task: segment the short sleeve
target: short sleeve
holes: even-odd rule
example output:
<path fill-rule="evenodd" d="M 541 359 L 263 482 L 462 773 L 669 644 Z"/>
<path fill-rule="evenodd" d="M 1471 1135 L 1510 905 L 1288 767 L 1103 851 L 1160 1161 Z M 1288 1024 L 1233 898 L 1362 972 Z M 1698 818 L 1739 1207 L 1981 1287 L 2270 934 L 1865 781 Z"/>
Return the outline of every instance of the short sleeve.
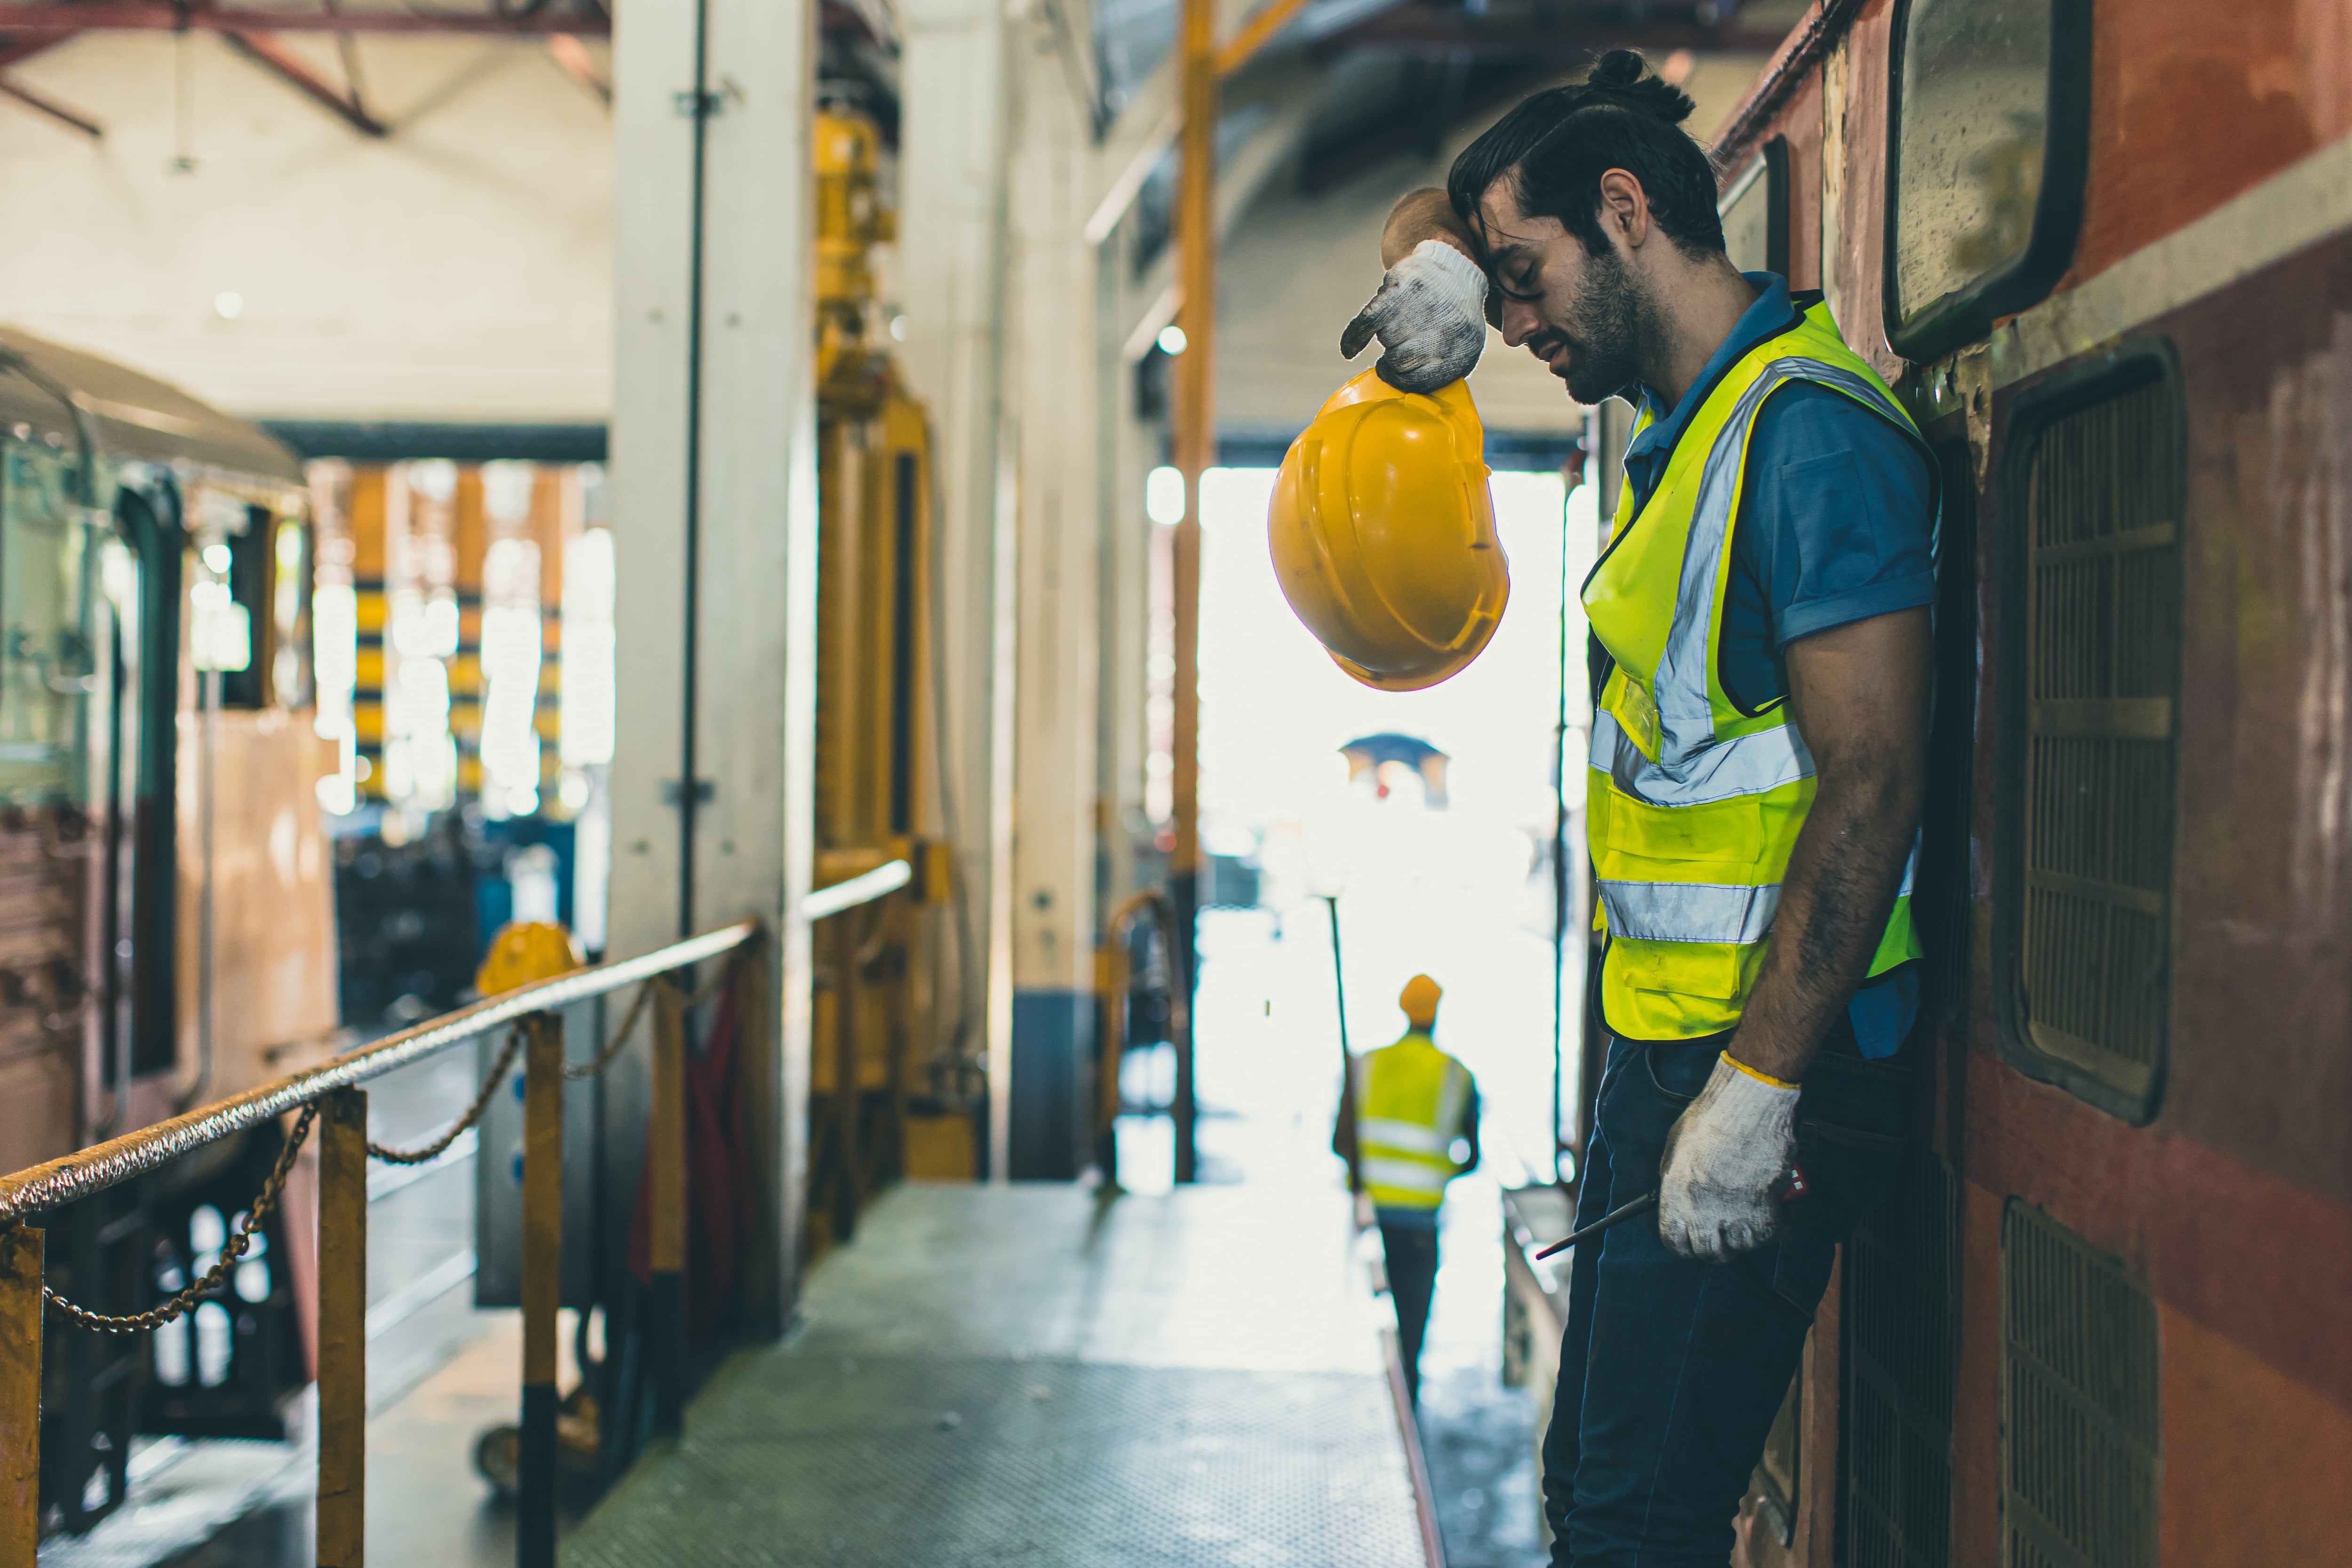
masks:
<path fill-rule="evenodd" d="M 1739 548 L 1764 596 L 1771 647 L 1776 652 L 1798 638 L 1851 622 L 1935 603 L 1933 492 L 1924 453 L 1906 434 L 1843 395 L 1817 384 L 1803 384 L 1773 396 L 1759 415 L 1750 443 L 1748 499 L 1740 522 Z"/>

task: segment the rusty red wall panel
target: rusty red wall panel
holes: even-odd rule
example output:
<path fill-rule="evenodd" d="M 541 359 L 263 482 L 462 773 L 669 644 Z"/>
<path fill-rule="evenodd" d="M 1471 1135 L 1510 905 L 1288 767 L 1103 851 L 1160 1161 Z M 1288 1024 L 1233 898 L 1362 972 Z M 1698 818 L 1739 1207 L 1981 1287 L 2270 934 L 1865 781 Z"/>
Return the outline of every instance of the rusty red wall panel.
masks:
<path fill-rule="evenodd" d="M 2165 1310 L 2158 1329 L 2165 1356 L 2160 1395 L 2165 1419 L 2161 1518 L 2163 1561 L 2202 1568 L 2273 1568 L 2282 1564 L 2341 1563 L 2347 1557 L 2339 1500 L 2346 1475 L 2352 1474 L 2352 1415 L 2183 1314 Z"/>
<path fill-rule="evenodd" d="M 1787 109 L 1777 120 L 1772 133 L 1786 137 L 1790 152 L 1789 267 L 1791 288 L 1799 289 L 1819 289 L 1821 271 L 1821 226 L 1820 169 L 1822 115 L 1821 79 L 1817 69 L 1793 95 Z"/>
<path fill-rule="evenodd" d="M 2180 938 L 2168 1122 L 2253 1165 L 2352 1205 L 2352 1140 L 2345 1134 L 2352 1091 L 2352 235 L 2340 235 L 2158 323 L 2179 346 L 2190 410 L 2189 537 L 2179 902 Z"/>
<path fill-rule="evenodd" d="M 2274 0 L 2218 11 L 2209 0 L 2099 0 L 2095 8 L 2090 195 L 2074 273 L 2086 279 L 2352 130 L 2352 8 L 2342 0 Z"/>
<path fill-rule="evenodd" d="M 1871 0 L 1853 23 L 1844 41 L 1843 188 L 1835 255 L 1822 258 L 1823 277 L 1835 276 L 1836 317 L 1848 343 L 1890 382 L 1898 380 L 1908 366 L 1885 343 L 1883 312 L 1883 237 L 1886 171 L 1886 130 L 1894 0 Z"/>
<path fill-rule="evenodd" d="M 1953 1447 L 1953 1530 L 1951 1563 L 1968 1568 L 1988 1568 L 2000 1562 L 1998 1441 L 2001 1354 L 2000 1247 L 2003 1197 L 1975 1180 L 1961 1184 L 1960 1331 L 1955 1382 Z"/>
<path fill-rule="evenodd" d="M 2137 329 L 2177 350 L 2187 421 L 2186 563 L 2174 1016 L 2167 1087 L 2154 1124 L 2136 1129 L 2001 1063 L 1981 944 L 1961 1163 L 1969 1202 L 1956 1454 L 1957 1563 L 1994 1562 L 2000 1345 L 1999 1214 L 2011 1195 L 2037 1205 L 2146 1279 L 2165 1311 L 2166 1561 L 2208 1563 L 2313 1561 L 2305 1543 L 2327 1538 L 2333 1491 L 2307 1479 L 2352 1471 L 2352 1338 L 2342 1331 L 2352 1291 L 2352 1142 L 2344 1132 L 2352 1081 L 2352 233 L 2326 241 Z M 2029 381 L 1999 395 L 1980 524 L 1988 608 L 1994 607 L 2016 522 L 2003 518 L 2000 483 L 2011 413 Z M 1994 736 L 1979 731 L 1979 876 L 2001 849 L 1992 802 Z M 2000 616 L 1983 616 L 1981 715 L 2000 710 Z"/>

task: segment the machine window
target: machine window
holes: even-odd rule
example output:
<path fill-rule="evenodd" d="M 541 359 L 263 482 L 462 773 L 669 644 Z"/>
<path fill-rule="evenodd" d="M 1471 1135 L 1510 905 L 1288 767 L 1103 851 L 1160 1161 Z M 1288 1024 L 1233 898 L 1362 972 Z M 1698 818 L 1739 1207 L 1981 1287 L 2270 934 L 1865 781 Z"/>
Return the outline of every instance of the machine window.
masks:
<path fill-rule="evenodd" d="M 2003 779 L 2011 787 L 2003 830 L 2009 885 L 2000 901 L 2009 925 L 2000 950 L 2011 1009 L 2004 1041 L 2015 1064 L 2136 1122 L 2154 1113 L 2168 1034 L 2181 573 L 2177 393 L 2157 362 L 2146 358 L 2038 420 L 2028 413 L 2012 504 L 2021 506 L 2021 579 L 2009 584 L 2010 643 L 2023 652 L 2005 712 L 2013 732 Z"/>
<path fill-rule="evenodd" d="M 2080 219 L 2087 134 L 2087 0 L 1906 0 L 1898 20 L 1890 146 L 1885 294 L 1888 339 L 1898 353 L 1916 360 L 1932 359 L 1988 331 L 1995 317 L 2018 311 L 2046 295 L 2071 259 Z"/>

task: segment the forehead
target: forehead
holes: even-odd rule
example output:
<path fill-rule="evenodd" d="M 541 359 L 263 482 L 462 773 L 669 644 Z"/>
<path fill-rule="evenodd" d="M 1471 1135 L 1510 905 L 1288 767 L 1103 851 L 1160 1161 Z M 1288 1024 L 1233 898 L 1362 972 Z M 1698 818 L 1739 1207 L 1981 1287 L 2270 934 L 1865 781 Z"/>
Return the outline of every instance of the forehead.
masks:
<path fill-rule="evenodd" d="M 1507 177 L 1496 180 L 1484 194 L 1478 206 L 1479 238 L 1488 265 L 1495 265 L 1517 254 L 1542 253 L 1567 235 L 1563 225 L 1554 216 L 1531 216 L 1521 210 L 1511 181 Z"/>

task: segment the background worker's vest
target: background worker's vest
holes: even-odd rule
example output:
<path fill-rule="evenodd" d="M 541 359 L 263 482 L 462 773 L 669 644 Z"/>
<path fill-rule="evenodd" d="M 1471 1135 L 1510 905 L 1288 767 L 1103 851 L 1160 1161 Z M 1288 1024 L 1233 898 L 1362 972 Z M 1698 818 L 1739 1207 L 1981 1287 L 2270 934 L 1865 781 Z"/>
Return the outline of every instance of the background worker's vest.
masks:
<path fill-rule="evenodd" d="M 1800 295 L 1790 326 L 1749 349 L 1716 384 L 1676 441 L 1654 492 L 1636 513 L 1631 485 L 1622 489 L 1608 549 L 1587 579 L 1581 595 L 1593 633 L 1612 661 L 1596 705 L 1588 781 L 1588 841 L 1601 899 L 1595 924 L 1610 933 L 1601 986 L 1603 1016 L 1612 1032 L 1637 1039 L 1690 1039 L 1736 1026 L 1758 974 L 1790 855 L 1815 794 L 1814 765 L 1780 699 L 1748 712 L 1719 684 L 1719 650 L 1750 438 L 1757 415 L 1772 393 L 1797 381 L 1813 382 L 1843 394 L 1918 442 L 1916 427 L 1872 369 L 1845 345 L 1819 295 Z M 1909 910 L 1911 867 L 1868 973 L 1878 974 L 1919 955 Z"/>
<path fill-rule="evenodd" d="M 1349 1065 L 1355 1100 L 1360 1172 L 1375 1207 L 1434 1209 L 1441 1205 L 1446 1184 L 1458 1169 L 1449 1151 L 1457 1137 L 1472 1079 L 1468 1071 L 1433 1044 L 1427 1034 L 1415 1031 L 1392 1045 L 1366 1054 Z"/>

